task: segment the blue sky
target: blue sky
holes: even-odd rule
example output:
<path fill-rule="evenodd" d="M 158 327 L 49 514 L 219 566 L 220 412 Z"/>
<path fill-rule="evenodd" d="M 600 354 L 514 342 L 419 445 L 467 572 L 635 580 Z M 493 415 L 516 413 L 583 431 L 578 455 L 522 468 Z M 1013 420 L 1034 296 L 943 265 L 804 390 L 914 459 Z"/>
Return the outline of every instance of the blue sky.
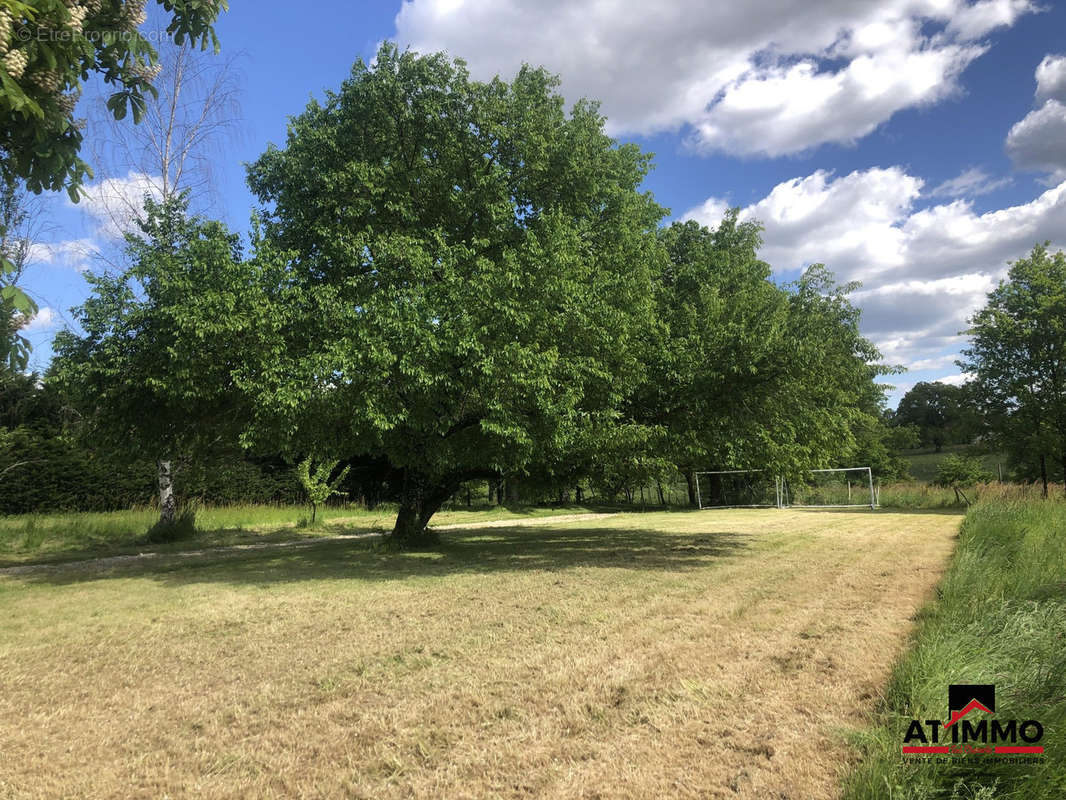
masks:
<path fill-rule="evenodd" d="M 287 118 L 345 78 L 355 58 L 370 59 L 382 39 L 465 58 L 476 77 L 511 76 L 523 61 L 544 65 L 561 76 L 568 101 L 587 96 L 601 100 L 613 135 L 655 153 L 656 166 L 646 185 L 677 219 L 691 217 L 713 225 L 730 205 L 765 224 L 764 256 L 780 279 L 791 279 L 808 263 L 824 262 L 843 280 L 859 280 L 864 332 L 880 346 L 889 362 L 909 366 L 908 373 L 892 380 L 901 390 L 919 380 L 962 380 L 953 361 L 965 341 L 957 335 L 1012 260 L 1046 239 L 1066 245 L 1066 7 L 1023 0 L 751 0 L 745 3 L 524 0 L 416 0 L 404 3 L 317 2 L 301 15 L 290 3 L 233 1 L 218 28 L 225 56 L 234 56 L 240 76 L 241 123 L 211 156 L 215 192 L 209 208 L 236 229 L 245 231 L 253 200 L 244 184 L 242 163 L 255 159 L 270 142 L 284 142 Z M 50 339 L 89 289 L 83 271 L 103 268 L 85 252 L 114 248 L 115 226 L 104 222 L 101 196 L 75 209 L 62 197 L 46 198 L 49 243 L 27 275 L 27 285 L 44 309 L 30 330 L 38 369 L 48 364 Z M 137 188 L 139 175 L 112 163 L 110 174 Z M 99 96 L 89 91 L 78 112 L 91 117 Z M 86 135 L 101 145 L 105 129 L 90 125 Z"/>

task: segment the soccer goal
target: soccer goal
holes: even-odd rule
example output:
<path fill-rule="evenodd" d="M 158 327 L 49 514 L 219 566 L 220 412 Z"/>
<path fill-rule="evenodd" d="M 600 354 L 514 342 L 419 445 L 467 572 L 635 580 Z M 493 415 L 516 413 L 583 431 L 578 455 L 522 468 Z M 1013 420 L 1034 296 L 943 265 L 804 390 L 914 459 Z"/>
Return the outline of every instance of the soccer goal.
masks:
<path fill-rule="evenodd" d="M 697 504 L 700 509 L 721 508 L 748 508 L 781 507 L 783 482 L 780 478 L 762 470 L 728 470 L 724 471 L 706 471 L 694 473 Z"/>
<path fill-rule="evenodd" d="M 842 508 L 877 507 L 878 500 L 871 469 L 867 467 L 810 470 L 798 480 L 781 482 L 781 507 Z"/>

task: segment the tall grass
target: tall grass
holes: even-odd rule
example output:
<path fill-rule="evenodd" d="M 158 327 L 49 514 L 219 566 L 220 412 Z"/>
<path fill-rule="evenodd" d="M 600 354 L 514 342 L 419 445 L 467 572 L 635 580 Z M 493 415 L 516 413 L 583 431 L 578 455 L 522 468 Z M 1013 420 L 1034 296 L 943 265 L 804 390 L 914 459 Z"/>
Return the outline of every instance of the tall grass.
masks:
<path fill-rule="evenodd" d="M 898 508 L 931 509 L 961 507 L 953 489 L 916 481 L 900 481 L 881 484 L 879 488 L 879 502 L 882 507 Z M 970 502 L 1040 500 L 1042 489 L 1039 484 L 1024 484 L 991 482 L 963 489 Z M 1054 484 L 1049 487 L 1049 494 L 1054 498 L 1063 498 L 1063 484 Z"/>
<path fill-rule="evenodd" d="M 959 546 L 935 602 L 922 612 L 914 646 L 894 673 L 876 729 L 858 742 L 864 756 L 862 765 L 847 780 L 845 797 L 852 800 L 925 800 L 929 798 L 974 798 L 1024 800 L 1057 800 L 1066 796 L 1066 520 L 1066 503 L 987 498 L 969 511 L 961 529 Z M 946 719 L 948 686 L 953 683 L 995 683 L 998 718 L 1037 719 L 1043 724 L 1045 754 L 1038 765 L 1010 764 L 991 756 L 956 757 L 944 765 L 920 756 L 903 757 L 900 749 L 910 719 Z"/>
<path fill-rule="evenodd" d="M 249 505 L 197 507 L 194 527 L 190 518 L 180 530 L 157 529 L 158 511 L 148 508 L 111 512 L 31 514 L 0 517 L 0 566 L 30 562 L 81 558 L 135 552 L 145 549 L 191 549 L 257 542 L 283 541 L 318 536 L 388 530 L 395 521 L 396 505 L 384 504 L 370 510 L 352 504 L 320 508 L 315 528 L 308 526 L 309 511 L 305 505 Z M 472 509 L 445 510 L 434 516 L 432 524 L 443 525 L 589 512 L 596 509 L 586 506 L 552 507 L 504 507 L 491 506 Z"/>
<path fill-rule="evenodd" d="M 16 515 L 0 518 L 0 562 L 12 562 L 46 559 L 59 556 L 75 556 L 124 552 L 142 545 L 153 544 L 149 532 L 158 520 L 158 511 L 149 507 L 111 512 L 89 512 Z M 198 508 L 195 518 L 196 534 L 185 542 L 194 546 L 208 546 L 238 543 L 256 539 L 288 537 L 308 534 L 294 530 L 308 514 L 306 507 L 287 505 L 234 505 Z M 356 507 L 331 507 L 319 510 L 324 525 L 320 531 L 337 532 L 329 523 L 343 517 L 350 526 L 370 529 L 384 524 L 394 509 L 385 507 L 370 511 Z"/>

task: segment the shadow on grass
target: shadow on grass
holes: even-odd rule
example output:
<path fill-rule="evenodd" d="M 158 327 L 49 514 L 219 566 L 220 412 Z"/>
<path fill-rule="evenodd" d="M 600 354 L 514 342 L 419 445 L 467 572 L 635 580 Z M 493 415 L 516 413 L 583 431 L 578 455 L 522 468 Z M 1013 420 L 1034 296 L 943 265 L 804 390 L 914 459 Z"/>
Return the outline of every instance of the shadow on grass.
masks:
<path fill-rule="evenodd" d="M 126 577 L 150 578 L 168 584 L 218 583 L 268 585 L 310 580 L 343 580 L 376 581 L 467 574 L 539 570 L 556 571 L 578 568 L 613 568 L 676 571 L 705 567 L 710 560 L 731 556 L 751 547 L 755 534 L 711 531 L 680 535 L 647 529 L 529 527 L 445 531 L 440 545 L 431 551 L 394 552 L 382 547 L 378 538 L 305 544 L 295 547 L 207 554 L 186 559 L 177 554 L 143 562 L 130 562 L 93 569 L 88 566 L 51 569 L 19 575 L 23 581 L 59 585 Z"/>

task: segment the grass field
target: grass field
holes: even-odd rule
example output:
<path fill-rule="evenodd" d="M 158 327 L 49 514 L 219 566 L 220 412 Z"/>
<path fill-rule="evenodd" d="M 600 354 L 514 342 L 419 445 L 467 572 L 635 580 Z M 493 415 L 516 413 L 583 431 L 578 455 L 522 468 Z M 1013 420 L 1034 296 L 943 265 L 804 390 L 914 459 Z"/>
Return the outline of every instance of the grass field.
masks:
<path fill-rule="evenodd" d="M 940 463 L 950 455 L 971 455 L 979 457 L 985 470 L 991 475 L 998 478 L 1001 471 L 1006 475 L 1009 470 L 1005 453 L 987 453 L 972 445 L 945 445 L 940 453 L 931 448 L 911 451 L 903 455 L 911 476 L 918 481 L 929 482 L 935 479 Z"/>
<path fill-rule="evenodd" d="M 0 797 L 601 797 L 751 797 L 802 800 L 836 797 L 843 774 L 858 754 L 848 739 L 869 723 L 919 608 L 928 600 L 950 554 L 960 518 L 954 513 L 765 511 L 634 514 L 529 527 L 449 530 L 438 553 L 383 552 L 370 541 L 321 542 L 296 550 L 259 551 L 150 568 L 41 570 L 0 580 Z"/>
<path fill-rule="evenodd" d="M 935 603 L 923 611 L 914 646 L 895 671 L 877 729 L 859 738 L 866 755 L 863 765 L 848 779 L 848 800 L 930 800 L 934 798 L 974 798 L 978 800 L 1057 800 L 1066 794 L 1066 504 L 1035 501 L 981 503 L 969 512 L 961 532 L 958 548 Z M 944 719 L 947 715 L 947 686 L 955 682 L 996 685 L 996 718 L 1036 719 L 1044 725 L 1046 754 L 1034 765 L 1014 765 L 992 756 L 955 756 L 943 765 L 922 756 L 901 757 L 901 745 L 910 719 Z"/>
<path fill-rule="evenodd" d="M 358 507 L 323 508 L 319 513 L 319 525 L 312 529 L 301 525 L 309 515 L 307 509 L 294 506 L 247 505 L 201 508 L 196 515 L 197 533 L 191 538 L 167 545 L 147 544 L 144 535 L 158 519 L 158 510 L 146 509 L 96 513 L 67 513 L 27 514 L 0 518 L 0 567 L 26 563 L 90 558 L 144 552 L 170 552 L 197 548 L 313 539 L 331 536 L 391 530 L 396 514 L 396 507 L 385 505 L 371 511 Z M 503 506 L 470 510 L 443 511 L 434 517 L 433 525 L 501 520 L 584 512 L 590 510 L 584 507 L 510 509 Z"/>

